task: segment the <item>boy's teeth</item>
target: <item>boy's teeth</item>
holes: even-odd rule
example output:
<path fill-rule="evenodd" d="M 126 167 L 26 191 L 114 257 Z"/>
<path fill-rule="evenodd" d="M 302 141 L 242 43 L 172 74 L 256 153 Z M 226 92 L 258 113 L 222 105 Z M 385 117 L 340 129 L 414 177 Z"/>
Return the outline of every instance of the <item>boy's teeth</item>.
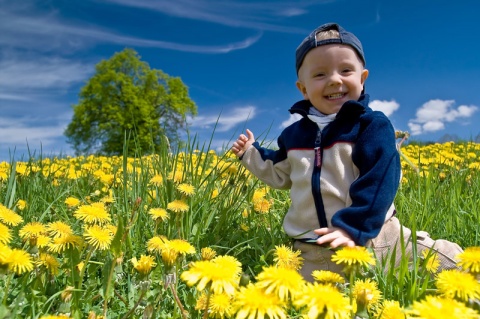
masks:
<path fill-rule="evenodd" d="M 338 94 L 334 94 L 328 95 L 328 98 L 335 99 L 335 98 L 339 98 L 343 96 L 343 93 L 336 93 Z"/>

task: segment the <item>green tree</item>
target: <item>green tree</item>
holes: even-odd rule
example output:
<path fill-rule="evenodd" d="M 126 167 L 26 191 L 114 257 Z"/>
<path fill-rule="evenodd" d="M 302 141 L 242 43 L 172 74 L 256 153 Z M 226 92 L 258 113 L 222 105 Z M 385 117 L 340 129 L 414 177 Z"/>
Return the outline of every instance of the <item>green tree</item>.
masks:
<path fill-rule="evenodd" d="M 129 48 L 115 54 L 108 60 L 103 60 L 96 65 L 96 72 L 81 90 L 79 94 L 79 103 L 73 106 L 73 117 L 64 133 L 77 155 L 94 153 L 105 155 L 118 155 L 122 154 L 125 136 L 130 136 L 129 149 L 129 156 L 136 152 L 141 155 L 158 151 L 165 136 L 174 143 L 180 142 L 180 131 L 186 128 L 186 115 L 197 115 L 197 105 L 189 98 L 188 89 L 179 77 L 172 77 L 160 70 L 151 69 L 147 63 L 142 61 L 135 50 Z"/>

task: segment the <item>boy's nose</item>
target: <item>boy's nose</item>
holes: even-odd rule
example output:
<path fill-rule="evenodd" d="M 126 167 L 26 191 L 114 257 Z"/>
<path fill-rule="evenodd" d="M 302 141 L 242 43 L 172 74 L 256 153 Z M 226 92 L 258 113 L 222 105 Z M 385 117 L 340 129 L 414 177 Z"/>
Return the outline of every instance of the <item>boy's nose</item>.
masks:
<path fill-rule="evenodd" d="M 342 83 L 340 75 L 337 73 L 332 74 L 329 78 L 329 85 L 337 85 Z"/>

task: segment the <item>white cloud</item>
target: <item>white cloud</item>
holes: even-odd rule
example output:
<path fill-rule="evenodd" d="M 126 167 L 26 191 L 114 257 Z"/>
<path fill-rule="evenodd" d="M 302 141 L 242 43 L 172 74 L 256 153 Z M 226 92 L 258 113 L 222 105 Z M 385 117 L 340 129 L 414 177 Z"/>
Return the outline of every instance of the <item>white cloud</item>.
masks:
<path fill-rule="evenodd" d="M 14 146 L 26 144 L 26 143 L 31 144 L 49 146 L 54 144 L 58 139 L 62 137 L 65 127 L 64 123 L 42 126 L 38 124 L 42 123 L 33 123 L 29 120 L 24 118 L 24 119 L 15 118 L 15 120 L 8 118 L 0 118 L 0 136 L 2 136 L 2 144 Z"/>
<path fill-rule="evenodd" d="M 478 110 L 478 107 L 473 105 L 461 105 L 455 108 L 455 100 L 446 100 L 434 99 L 423 104 L 416 112 L 416 118 L 409 120 L 408 124 L 412 135 L 419 135 L 428 132 L 433 132 L 445 129 L 445 122 L 451 122 L 470 117 Z"/>
<path fill-rule="evenodd" d="M 302 117 L 301 115 L 297 114 L 290 114 L 290 116 L 288 120 L 282 122 L 280 126 L 282 129 L 287 127 L 297 121 L 301 119 Z"/>
<path fill-rule="evenodd" d="M 1 90 L 9 90 L 22 91 L 25 89 L 41 89 L 54 87 L 57 88 L 66 88 L 73 84 L 81 82 L 90 76 L 94 70 L 93 66 L 82 62 L 72 62 L 71 60 L 55 57 L 50 58 L 44 57 L 32 57 L 20 56 L 16 58 L 8 58 L 0 61 L 0 86 Z M 0 97 L 2 96 L 7 99 L 19 99 L 12 95 L 4 93 Z"/>
<path fill-rule="evenodd" d="M 394 112 L 399 109 L 399 104 L 394 100 L 388 101 L 374 100 L 369 103 L 369 107 L 373 109 L 374 110 L 383 112 L 387 117 L 391 115 Z"/>
<path fill-rule="evenodd" d="M 255 106 L 247 106 L 243 107 L 237 107 L 230 110 L 226 112 L 222 112 L 221 114 L 211 115 L 199 115 L 193 118 L 188 119 L 189 126 L 193 128 L 207 129 L 211 129 L 216 126 L 215 130 L 220 132 L 224 132 L 229 130 L 233 128 L 237 125 L 255 117 L 257 110 Z"/>

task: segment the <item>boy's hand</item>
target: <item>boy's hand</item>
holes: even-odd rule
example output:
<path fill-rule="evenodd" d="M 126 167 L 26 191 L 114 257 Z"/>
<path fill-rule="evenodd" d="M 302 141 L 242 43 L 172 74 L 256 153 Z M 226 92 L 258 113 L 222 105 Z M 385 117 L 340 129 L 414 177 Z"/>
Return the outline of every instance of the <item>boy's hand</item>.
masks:
<path fill-rule="evenodd" d="M 343 230 L 339 228 L 335 227 L 330 227 L 326 228 L 322 228 L 314 230 L 315 233 L 321 236 L 316 242 L 318 245 L 327 244 L 332 248 L 343 247 L 349 246 L 347 247 L 354 247 L 355 243 L 347 233 Z"/>
<path fill-rule="evenodd" d="M 248 148 L 255 142 L 254 135 L 249 129 L 246 130 L 247 136 L 241 133 L 238 138 L 233 144 L 231 148 L 231 149 L 237 157 L 241 157 Z"/>

